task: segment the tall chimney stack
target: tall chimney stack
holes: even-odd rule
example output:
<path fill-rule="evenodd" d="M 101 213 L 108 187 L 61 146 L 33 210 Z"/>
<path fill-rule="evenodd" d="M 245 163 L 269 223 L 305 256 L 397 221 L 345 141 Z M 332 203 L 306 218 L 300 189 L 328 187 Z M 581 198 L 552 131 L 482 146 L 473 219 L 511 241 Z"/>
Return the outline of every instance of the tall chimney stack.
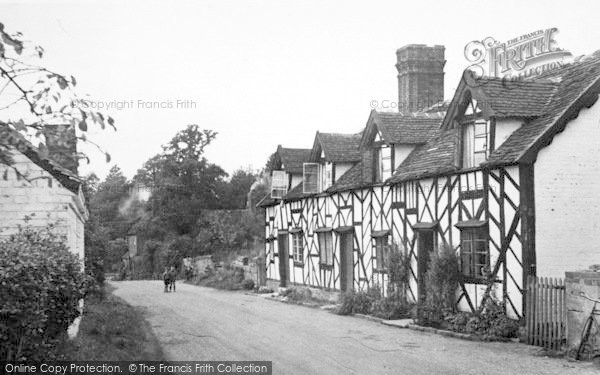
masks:
<path fill-rule="evenodd" d="M 415 112 L 429 107 L 444 100 L 444 74 L 445 56 L 444 58 L 445 47 L 440 45 L 436 45 L 432 47 L 420 44 L 411 44 L 400 48 L 396 51 L 397 59 L 399 101 L 398 106 L 399 112 Z"/>
<path fill-rule="evenodd" d="M 65 168 L 76 174 L 78 173 L 78 168 L 77 141 L 75 127 L 71 125 L 44 125 L 42 131 L 46 139 L 46 145 L 48 149 L 50 159 L 54 161 L 64 168 Z"/>

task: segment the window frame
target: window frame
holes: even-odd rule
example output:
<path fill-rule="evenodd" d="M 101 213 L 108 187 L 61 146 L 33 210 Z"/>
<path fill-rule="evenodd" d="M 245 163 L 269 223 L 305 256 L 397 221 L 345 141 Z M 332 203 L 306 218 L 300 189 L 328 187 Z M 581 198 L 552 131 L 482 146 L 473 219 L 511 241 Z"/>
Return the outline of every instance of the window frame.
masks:
<path fill-rule="evenodd" d="M 303 176 L 302 180 L 303 188 L 303 194 L 315 194 L 319 192 L 321 185 L 321 164 L 317 163 L 303 163 Z M 316 168 L 316 172 L 315 170 L 310 171 L 310 169 L 313 169 Z M 310 181 L 310 185 L 306 183 Z M 313 181 L 312 179 L 316 179 Z"/>
<path fill-rule="evenodd" d="M 491 125 L 490 120 L 485 119 L 482 112 L 475 99 L 470 98 L 462 118 L 458 123 L 460 127 L 461 145 L 460 153 L 461 167 L 466 169 L 475 168 L 488 159 L 491 147 Z M 481 140 L 483 140 L 483 147 L 476 147 Z M 484 131 L 480 131 L 483 125 Z"/>
<path fill-rule="evenodd" d="M 487 225 L 484 226 L 460 228 L 460 273 L 463 278 L 476 282 L 479 281 L 484 281 L 488 279 L 490 270 L 489 234 Z M 484 262 L 478 261 L 480 255 L 484 255 Z M 465 263 L 468 263 L 468 269 L 465 268 Z M 477 245 L 483 246 L 478 248 Z"/>
<path fill-rule="evenodd" d="M 377 183 L 381 183 L 390 178 L 393 174 L 393 157 L 394 147 L 381 142 L 376 145 L 374 159 L 376 164 L 374 170 L 374 181 Z M 384 155 L 384 150 L 390 154 L 385 156 Z M 386 165 L 389 168 L 385 168 Z"/>
<path fill-rule="evenodd" d="M 300 266 L 300 267 L 304 265 L 304 250 L 303 246 L 304 244 L 303 237 L 303 233 L 301 231 L 297 232 L 291 233 L 292 239 L 292 255 L 293 261 L 295 266 Z"/>
<path fill-rule="evenodd" d="M 281 199 L 287 194 L 289 186 L 289 174 L 283 170 L 273 170 L 271 173 L 271 198 L 277 199 Z"/>
<path fill-rule="evenodd" d="M 391 251 L 391 246 L 389 243 L 389 234 L 373 238 L 374 242 L 376 265 L 375 270 L 376 272 L 387 273 Z"/>
<path fill-rule="evenodd" d="M 330 229 L 329 231 L 324 231 L 317 233 L 318 238 L 319 252 L 319 263 L 322 268 L 332 268 L 334 263 L 333 258 L 333 233 Z M 324 257 L 323 255 L 327 255 Z"/>

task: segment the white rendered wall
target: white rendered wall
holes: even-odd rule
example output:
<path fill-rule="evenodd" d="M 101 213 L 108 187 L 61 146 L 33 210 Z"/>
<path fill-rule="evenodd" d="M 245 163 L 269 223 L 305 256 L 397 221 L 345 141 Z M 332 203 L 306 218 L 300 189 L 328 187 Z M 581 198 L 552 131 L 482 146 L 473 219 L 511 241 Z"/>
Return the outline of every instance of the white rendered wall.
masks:
<path fill-rule="evenodd" d="M 592 108 L 582 110 L 577 118 L 568 123 L 564 131 L 556 135 L 550 145 L 540 151 L 534 167 L 535 191 L 537 275 L 544 277 L 565 277 L 564 272 L 584 269 L 593 264 L 600 264 L 600 104 L 596 103 Z"/>

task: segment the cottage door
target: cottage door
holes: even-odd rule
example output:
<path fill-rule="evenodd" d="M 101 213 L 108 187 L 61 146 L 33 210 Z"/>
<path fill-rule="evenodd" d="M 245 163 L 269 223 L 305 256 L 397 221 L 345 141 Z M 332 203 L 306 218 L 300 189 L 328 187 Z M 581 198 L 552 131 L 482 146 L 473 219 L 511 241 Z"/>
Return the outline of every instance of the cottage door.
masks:
<path fill-rule="evenodd" d="M 354 274 L 353 243 L 353 233 L 342 233 L 340 236 L 340 287 L 342 291 L 349 291 L 353 290 L 354 278 Z"/>
<path fill-rule="evenodd" d="M 287 233 L 285 234 L 278 234 L 278 249 L 279 265 L 280 287 L 286 287 L 289 274 L 288 270 L 289 266 L 289 256 L 288 241 L 288 237 Z"/>
<path fill-rule="evenodd" d="M 417 251 L 418 262 L 417 266 L 418 278 L 418 296 L 419 300 L 424 300 L 426 294 L 425 289 L 425 277 L 428 270 L 429 262 L 431 254 L 434 250 L 434 231 L 430 230 L 423 230 L 418 232 Z"/>

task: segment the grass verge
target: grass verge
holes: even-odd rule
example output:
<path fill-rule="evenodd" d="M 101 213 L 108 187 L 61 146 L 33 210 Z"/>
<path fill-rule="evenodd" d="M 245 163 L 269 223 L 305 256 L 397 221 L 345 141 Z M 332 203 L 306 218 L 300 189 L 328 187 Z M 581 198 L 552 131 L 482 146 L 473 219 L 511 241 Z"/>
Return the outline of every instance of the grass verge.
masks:
<path fill-rule="evenodd" d="M 99 361 L 138 360 L 165 360 L 164 354 L 157 338 L 153 333 L 150 325 L 145 319 L 141 310 L 137 309 L 112 294 L 112 288 L 106 286 L 104 297 L 93 297 L 87 298 L 78 336 L 72 340 L 65 340 L 57 349 L 59 358 L 66 360 L 95 360 Z"/>

